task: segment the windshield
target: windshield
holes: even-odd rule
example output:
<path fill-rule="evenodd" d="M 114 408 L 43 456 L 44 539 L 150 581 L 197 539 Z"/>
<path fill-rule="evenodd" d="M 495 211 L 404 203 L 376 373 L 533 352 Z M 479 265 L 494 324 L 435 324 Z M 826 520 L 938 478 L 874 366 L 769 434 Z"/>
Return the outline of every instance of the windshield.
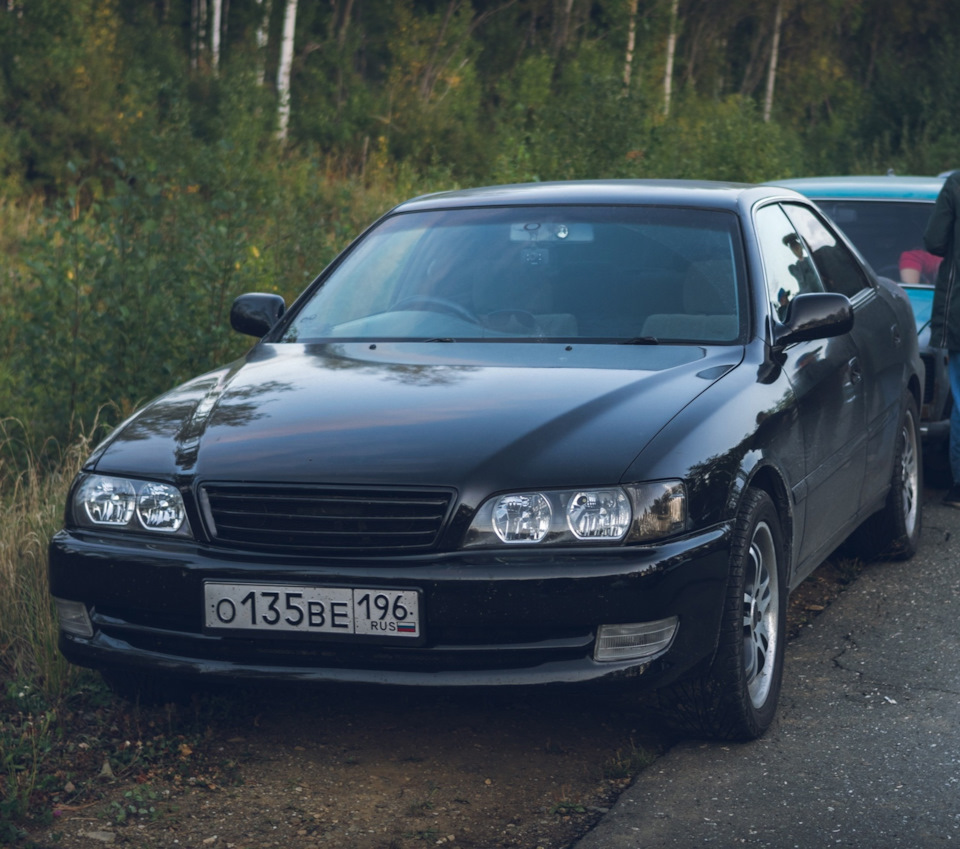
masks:
<path fill-rule="evenodd" d="M 585 340 L 651 343 L 662 341 L 730 343 L 742 338 L 744 275 L 737 216 L 721 211 L 664 208 L 578 207 L 463 209 L 397 214 L 385 219 L 355 245 L 287 324 L 281 340 L 302 342 L 334 339 L 447 341 L 472 340 Z"/>
<path fill-rule="evenodd" d="M 844 232 L 859 250 L 877 274 L 901 282 L 933 284 L 940 259 L 923 250 L 923 234 L 933 209 L 933 202 L 878 200 L 853 201 L 849 200 L 835 201 L 816 199 L 817 204 Z"/>

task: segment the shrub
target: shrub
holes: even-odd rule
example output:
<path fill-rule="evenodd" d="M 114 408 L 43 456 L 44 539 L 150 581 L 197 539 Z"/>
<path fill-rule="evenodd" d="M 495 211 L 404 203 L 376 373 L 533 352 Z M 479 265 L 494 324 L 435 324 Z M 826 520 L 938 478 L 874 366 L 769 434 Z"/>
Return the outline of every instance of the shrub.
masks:
<path fill-rule="evenodd" d="M 665 178 L 706 179 L 752 182 L 802 175 L 805 169 L 803 150 L 798 137 L 774 122 L 764 122 L 754 103 L 748 99 L 735 97 L 718 100 L 689 96 L 681 100 L 673 117 L 659 124 L 653 135 L 650 151 L 643 164 L 644 175 Z"/>

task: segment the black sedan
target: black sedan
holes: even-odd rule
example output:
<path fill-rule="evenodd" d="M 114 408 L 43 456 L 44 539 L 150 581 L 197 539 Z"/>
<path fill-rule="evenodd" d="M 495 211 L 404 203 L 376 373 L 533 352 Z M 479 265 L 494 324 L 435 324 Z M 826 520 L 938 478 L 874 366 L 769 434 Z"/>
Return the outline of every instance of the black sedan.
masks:
<path fill-rule="evenodd" d="M 287 310 L 275 295 L 241 295 L 232 307 L 233 328 L 261 339 L 242 359 L 178 387 L 140 410 L 95 450 L 72 487 L 63 528 L 50 546 L 50 586 L 60 614 L 62 652 L 72 661 L 97 668 L 118 688 L 156 687 L 189 676 L 429 686 L 592 685 L 668 688 L 711 736 L 741 740 L 761 735 L 772 721 L 781 687 L 787 594 L 847 537 L 870 552 L 912 557 L 921 529 L 918 418 L 922 374 L 911 307 L 901 289 L 874 276 L 812 203 L 788 189 L 709 183 L 614 181 L 496 187 L 421 197 L 403 204 L 372 225 Z"/>

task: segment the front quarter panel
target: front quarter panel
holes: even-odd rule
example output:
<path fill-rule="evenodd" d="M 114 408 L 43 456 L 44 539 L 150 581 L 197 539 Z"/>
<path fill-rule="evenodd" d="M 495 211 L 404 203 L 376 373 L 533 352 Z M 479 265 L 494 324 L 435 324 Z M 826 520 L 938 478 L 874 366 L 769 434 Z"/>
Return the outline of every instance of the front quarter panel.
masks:
<path fill-rule="evenodd" d="M 760 474 L 780 509 L 785 535 L 796 551 L 802 525 L 792 506 L 791 489 L 804 478 L 803 439 L 791 388 L 782 369 L 771 371 L 759 341 L 748 347 L 746 359 L 703 392 L 651 441 L 625 474 L 624 481 L 654 480 L 681 477 L 687 482 L 691 525 L 696 529 L 734 521 L 744 488 Z"/>

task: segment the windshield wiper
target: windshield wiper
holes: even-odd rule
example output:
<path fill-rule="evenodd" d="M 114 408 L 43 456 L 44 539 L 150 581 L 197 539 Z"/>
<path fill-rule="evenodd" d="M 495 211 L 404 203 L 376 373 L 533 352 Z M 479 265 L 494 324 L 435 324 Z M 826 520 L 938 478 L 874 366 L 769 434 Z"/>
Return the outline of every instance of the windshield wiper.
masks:
<path fill-rule="evenodd" d="M 657 338 L 652 336 L 641 336 L 625 340 L 618 343 L 624 345 L 659 345 L 661 341 Z"/>
<path fill-rule="evenodd" d="M 437 337 L 424 340 L 425 343 L 452 343 L 456 342 L 456 339 L 449 337 Z"/>

